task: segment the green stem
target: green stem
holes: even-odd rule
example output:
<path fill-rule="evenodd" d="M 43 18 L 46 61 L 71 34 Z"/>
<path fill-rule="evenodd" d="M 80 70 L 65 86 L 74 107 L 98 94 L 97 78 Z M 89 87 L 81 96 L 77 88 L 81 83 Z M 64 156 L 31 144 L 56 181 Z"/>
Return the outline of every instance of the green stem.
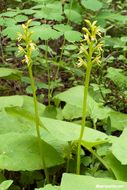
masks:
<path fill-rule="evenodd" d="M 67 160 L 66 169 L 66 173 L 70 172 L 69 171 L 70 159 L 70 157 L 68 157 Z"/>
<path fill-rule="evenodd" d="M 91 148 L 89 149 L 88 147 L 89 152 L 90 152 L 102 163 L 107 170 L 111 172 L 111 170 L 107 164 L 95 151 Z"/>
<path fill-rule="evenodd" d="M 68 149 L 69 152 L 68 153 L 66 167 L 66 173 L 70 172 L 69 171 L 69 168 L 71 155 L 72 147 L 70 142 L 68 142 L 68 146 L 69 150 Z"/>
<path fill-rule="evenodd" d="M 34 82 L 32 70 L 31 66 L 28 66 L 29 75 L 30 77 L 31 85 L 33 96 L 34 101 L 35 115 L 36 127 L 37 135 L 39 138 L 40 139 L 41 139 L 39 127 L 40 123 L 39 115 L 38 111 L 38 107 L 36 95 L 36 91 Z"/>
<path fill-rule="evenodd" d="M 32 70 L 32 68 L 31 63 L 28 67 L 29 74 L 31 83 L 31 86 L 33 94 L 34 105 L 35 113 L 35 114 L 36 130 L 38 139 L 38 143 L 40 152 L 40 155 L 42 159 L 42 165 L 43 165 L 46 178 L 47 183 L 49 183 L 49 177 L 45 162 L 44 156 L 43 149 L 41 141 L 40 128 L 39 130 L 40 126 L 40 120 L 38 110 L 38 105 L 36 95 L 36 91 L 34 81 Z"/>
<path fill-rule="evenodd" d="M 96 158 L 101 162 L 106 169 L 110 172 L 113 177 L 117 179 L 115 175 L 114 174 L 114 173 L 108 165 L 103 158 L 102 158 L 91 148 L 84 147 L 88 150 L 88 151 L 92 153 L 95 157 Z"/>
<path fill-rule="evenodd" d="M 96 131 L 96 123 L 93 119 L 93 127 Z"/>
<path fill-rule="evenodd" d="M 84 84 L 84 91 L 83 106 L 82 119 L 81 126 L 80 135 L 78 141 L 77 156 L 77 163 L 76 174 L 80 174 L 80 165 L 81 159 L 80 161 L 81 149 L 81 143 L 85 128 L 85 125 L 87 113 L 87 101 L 88 91 L 90 79 L 90 75 L 92 67 L 92 44 L 90 44 L 89 49 L 89 56 L 87 61 L 88 61 L 86 73 L 86 76 Z"/>

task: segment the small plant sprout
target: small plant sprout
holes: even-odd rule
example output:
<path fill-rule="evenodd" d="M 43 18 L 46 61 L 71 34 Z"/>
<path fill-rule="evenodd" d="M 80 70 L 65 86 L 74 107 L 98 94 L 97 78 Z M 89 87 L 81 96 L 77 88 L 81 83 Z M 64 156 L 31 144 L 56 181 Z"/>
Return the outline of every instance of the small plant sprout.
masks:
<path fill-rule="evenodd" d="M 43 153 L 43 150 L 41 142 L 40 127 L 41 122 L 40 121 L 38 109 L 38 105 L 36 95 L 36 91 L 34 81 L 32 69 L 33 62 L 32 58 L 32 54 L 35 49 L 36 49 L 36 45 L 33 42 L 31 38 L 31 37 L 33 33 L 29 29 L 30 24 L 32 20 L 27 20 L 29 21 L 25 24 L 22 24 L 23 32 L 23 34 L 19 33 L 18 34 L 18 42 L 22 41 L 24 45 L 22 46 L 19 45 L 18 48 L 19 52 L 23 54 L 24 55 L 24 59 L 22 61 L 23 64 L 26 64 L 29 72 L 30 82 L 31 80 L 31 85 L 33 96 L 34 103 L 35 115 L 36 129 L 38 140 L 40 155 L 42 159 L 42 165 L 43 165 L 46 178 L 47 183 L 48 181 L 48 175 L 47 170 L 45 165 L 45 161 Z"/>
<path fill-rule="evenodd" d="M 96 22 L 95 20 L 92 24 L 89 20 L 85 20 L 86 24 L 88 25 L 89 29 L 88 29 L 85 27 L 83 27 L 84 38 L 81 43 L 80 47 L 79 56 L 79 62 L 77 66 L 80 67 L 82 66 L 86 68 L 86 75 L 84 85 L 84 92 L 83 107 L 82 118 L 80 135 L 78 140 L 77 157 L 77 166 L 76 173 L 79 174 L 80 174 L 80 164 L 81 146 L 82 138 L 84 133 L 85 127 L 86 118 L 87 110 L 87 100 L 89 84 L 90 79 L 90 75 L 92 67 L 93 64 L 97 64 L 99 65 L 101 61 L 99 60 L 101 59 L 102 47 L 101 33 L 100 32 L 99 27 L 96 26 Z"/>

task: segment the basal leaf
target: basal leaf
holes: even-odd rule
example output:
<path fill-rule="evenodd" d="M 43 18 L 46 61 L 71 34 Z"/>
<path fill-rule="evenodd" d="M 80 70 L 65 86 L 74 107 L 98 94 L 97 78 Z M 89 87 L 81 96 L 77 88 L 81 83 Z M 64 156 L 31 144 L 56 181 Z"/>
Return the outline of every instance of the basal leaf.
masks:
<path fill-rule="evenodd" d="M 7 181 L 3 181 L 0 185 L 0 190 L 6 190 L 10 187 L 13 182 L 12 180 L 5 180 Z"/>
<path fill-rule="evenodd" d="M 12 69 L 1 67 L 0 70 L 0 78 L 7 79 L 12 79 L 17 80 L 21 79 L 22 72 L 18 70 L 14 69 Z"/>
<path fill-rule="evenodd" d="M 111 110 L 113 111 L 109 112 L 109 116 L 111 121 L 111 128 L 112 126 L 111 130 L 113 131 L 118 130 L 122 131 L 123 129 L 127 127 L 127 114 L 126 114 L 119 112 Z"/>
<path fill-rule="evenodd" d="M 79 190 L 77 189 L 84 190 L 90 190 L 105 189 L 105 190 L 121 188 L 121 189 L 126 190 L 127 188 L 127 183 L 125 182 L 120 181 L 116 180 L 101 178 L 96 178 L 89 176 L 78 175 L 72 174 L 65 174 L 67 173 L 63 174 L 62 181 L 60 187 L 61 190 Z"/>
<path fill-rule="evenodd" d="M 122 165 L 127 165 L 127 158 L 126 156 L 127 152 L 127 148 L 126 144 L 127 140 L 127 129 L 126 127 L 123 131 L 123 132 L 120 137 L 113 138 L 112 141 L 112 145 L 111 150 L 114 156 L 120 161 Z"/>
<path fill-rule="evenodd" d="M 40 154 L 38 146 L 38 141 L 37 137 L 29 135 L 23 134 L 11 133 L 7 133 L 9 134 L 4 134 L 0 135 L 0 169 L 5 170 L 3 169 L 14 171 L 23 171 L 27 170 L 30 171 L 42 169 L 44 168 Z M 41 139 L 42 153 L 43 158 L 44 156 L 46 166 L 47 168 L 55 166 L 63 163 L 63 159 L 62 159 L 54 148 L 53 148 L 48 144 L 42 140 Z M 4 140 L 7 139 L 6 141 Z"/>
<path fill-rule="evenodd" d="M 110 153 L 106 155 L 105 160 L 113 172 L 117 180 L 126 181 L 127 181 L 127 166 L 121 164 L 113 155 L 113 154 Z"/>
<path fill-rule="evenodd" d="M 57 186 L 53 186 L 50 184 L 47 185 L 42 188 L 37 188 L 34 190 L 59 190 L 59 187 Z"/>
<path fill-rule="evenodd" d="M 35 126 L 35 115 L 33 99 L 32 97 L 24 96 L 11 96 L 7 97 L 1 97 L 1 106 L 5 108 L 6 107 L 5 111 L 3 110 L 0 114 L 0 123 L 1 125 L 0 130 L 0 134 L 2 134 L 12 132 L 23 133 L 27 133 L 36 135 Z M 42 104 L 38 103 L 39 113 L 40 116 L 42 116 L 45 109 L 45 106 Z M 18 109 L 17 107 L 18 105 Z"/>
<path fill-rule="evenodd" d="M 64 106 L 63 113 L 64 118 L 68 119 L 66 120 L 71 120 L 75 118 L 81 118 L 82 112 L 82 108 L 71 104 L 67 104 Z"/>
<path fill-rule="evenodd" d="M 23 104 L 22 108 L 27 111 L 31 113 L 32 114 L 36 113 L 35 112 L 34 107 L 33 97 L 27 96 L 23 96 Z M 42 104 L 38 102 L 39 115 L 42 116 L 45 109 L 45 105 Z"/>
<path fill-rule="evenodd" d="M 16 106 L 21 107 L 23 104 L 23 97 L 18 95 L 13 95 L 15 96 L 6 96 L 0 97 L 0 110 L 7 107 L 18 107 Z"/>
<path fill-rule="evenodd" d="M 21 109 L 9 108 L 5 110 L 7 111 L 2 111 L 0 114 L 0 134 L 9 134 L 15 132 L 13 133 L 21 134 L 25 134 L 32 135 L 36 137 L 37 135 L 35 122 L 35 118 L 34 115 L 24 109 L 24 110 Z M 64 151 L 64 147 L 65 147 L 67 143 L 61 139 L 58 139 L 53 136 L 48 131 L 45 127 L 40 127 L 40 131 L 42 139 L 52 146 L 63 156 Z"/>
<path fill-rule="evenodd" d="M 58 139 L 60 140 L 62 139 L 64 141 L 74 141 L 78 139 L 79 138 L 80 130 L 81 126 L 80 125 L 69 122 L 68 122 L 52 119 L 42 117 L 41 120 L 43 124 L 52 135 L 53 137 Z M 102 142 L 107 141 L 107 135 L 99 131 L 86 127 L 85 130 L 83 137 L 83 143 L 85 146 L 85 143 L 91 147 L 96 145 L 99 144 L 104 143 Z"/>
<path fill-rule="evenodd" d="M 77 87 L 73 87 L 66 91 L 59 94 L 54 97 L 54 101 L 60 103 L 60 101 L 62 101 L 66 103 L 66 104 L 63 110 L 63 116 L 67 119 L 72 119 L 82 117 L 83 95 L 83 91 L 84 87 L 82 86 L 75 86 Z M 108 117 L 108 114 L 110 110 L 109 108 L 105 107 L 101 104 L 97 103 L 90 95 L 88 95 L 87 108 L 87 115 L 90 115 L 93 120 L 96 121 L 98 119 L 103 119 Z M 78 111 L 78 115 L 77 113 Z"/>

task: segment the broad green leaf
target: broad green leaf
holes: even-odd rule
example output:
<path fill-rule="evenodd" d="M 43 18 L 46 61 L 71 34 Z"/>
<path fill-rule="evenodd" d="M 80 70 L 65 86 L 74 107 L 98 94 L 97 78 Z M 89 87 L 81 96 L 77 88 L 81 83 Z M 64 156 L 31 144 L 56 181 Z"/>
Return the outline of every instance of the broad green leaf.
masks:
<path fill-rule="evenodd" d="M 62 32 L 63 35 L 64 33 L 64 32 L 72 30 L 72 27 L 69 25 L 61 24 L 57 24 L 53 26 L 53 28 L 61 32 Z"/>
<path fill-rule="evenodd" d="M 59 32 L 51 28 L 50 25 L 46 24 L 38 26 L 31 27 L 31 29 L 29 29 L 33 32 L 34 32 L 32 36 L 33 40 L 35 40 L 35 41 L 39 39 L 39 38 L 43 40 L 56 39 L 60 37 L 62 35 L 61 32 Z"/>
<path fill-rule="evenodd" d="M 123 131 L 123 132 L 120 137 L 113 138 L 112 141 L 112 147 L 110 148 L 114 156 L 120 161 L 122 165 L 127 165 L 127 156 L 126 158 L 127 150 L 127 145 L 126 147 L 127 139 L 127 129 L 126 127 Z"/>
<path fill-rule="evenodd" d="M 63 115 L 65 119 L 70 120 L 74 119 L 75 118 L 81 118 L 82 114 L 82 108 L 77 106 L 77 109 L 75 105 L 67 104 L 64 106 L 63 113 Z"/>
<path fill-rule="evenodd" d="M 7 68 L 1 67 L 0 70 L 0 78 L 7 79 L 12 79 L 17 80 L 21 79 L 21 75 L 22 75 L 21 71 L 14 69 Z"/>
<path fill-rule="evenodd" d="M 30 9 L 24 9 L 19 11 L 21 12 L 19 13 L 22 13 L 26 15 L 31 15 L 35 13 L 37 11 Z"/>
<path fill-rule="evenodd" d="M 1 151 L 0 158 L 0 169 L 5 170 L 3 169 L 14 171 L 24 171 L 26 170 L 31 171 L 35 170 L 44 169 L 42 159 L 40 156 L 40 154 L 38 146 L 38 141 L 37 137 L 31 135 L 14 133 L 9 133 L 7 134 L 1 134 L 0 137 L 0 153 Z M 42 140 L 41 141 L 42 151 L 42 155 L 45 160 L 45 164 L 47 168 L 55 166 L 63 163 L 63 160 L 54 148 L 53 148 L 48 144 Z M 4 140 L 7 139 L 6 141 Z"/>
<path fill-rule="evenodd" d="M 30 135 L 37 136 L 35 121 L 33 114 L 32 114 L 24 109 L 25 110 L 20 109 L 10 108 L 5 110 L 7 111 L 6 112 L 4 111 L 0 113 L 0 134 L 6 134 L 16 132 L 14 133 L 21 134 L 26 134 Z M 65 150 L 66 145 L 67 147 L 67 142 L 66 142 L 62 139 L 58 139 L 50 133 L 49 133 L 47 129 L 45 131 L 45 127 L 40 127 L 40 130 L 41 138 L 46 142 L 55 148 L 60 154 L 60 155 L 64 156 Z"/>
<path fill-rule="evenodd" d="M 1 13 L 0 16 L 11 17 L 13 17 L 17 15 L 18 14 L 20 13 L 17 11 L 6 11 L 8 12 Z"/>
<path fill-rule="evenodd" d="M 40 19 L 44 18 L 42 19 L 53 20 L 59 21 L 63 20 L 63 16 L 58 12 L 53 12 L 49 10 L 40 10 L 35 12 L 37 13 L 35 15 L 34 14 L 35 18 Z"/>
<path fill-rule="evenodd" d="M 105 160 L 113 172 L 117 180 L 126 181 L 127 181 L 127 166 L 123 165 L 110 153 L 106 155 Z"/>
<path fill-rule="evenodd" d="M 91 190 L 104 189 L 106 190 L 113 189 L 111 190 L 116 189 L 118 188 L 119 189 L 126 190 L 127 188 L 127 183 L 125 182 L 120 181 L 116 180 L 101 178 L 96 178 L 89 176 L 78 175 L 72 174 L 65 174 L 67 173 L 63 174 L 62 181 L 60 187 L 61 190 Z"/>
<path fill-rule="evenodd" d="M 44 118 L 45 117 L 52 118 L 56 119 L 57 113 L 57 108 L 52 105 L 49 106 L 49 104 L 45 109 L 43 113 Z"/>
<path fill-rule="evenodd" d="M 7 97 L 2 97 L 1 104 L 2 107 L 9 107 L 5 109 L 7 111 L 2 111 L 0 114 L 0 123 L 1 125 L 0 130 L 0 134 L 8 133 L 8 132 L 27 133 L 36 135 L 35 126 L 35 114 L 34 107 L 33 98 L 28 96 L 11 96 Z M 45 109 L 45 106 L 42 104 L 38 103 L 39 111 L 39 115 L 42 116 Z M 3 100 L 5 100 L 5 104 L 4 102 Z M 18 106 L 18 108 L 15 107 Z"/>
<path fill-rule="evenodd" d="M 10 26 L 4 29 L 2 32 L 3 35 L 6 36 L 12 40 L 16 40 L 18 37 L 18 32 L 21 32 L 22 34 L 22 29 L 21 25 L 12 25 L 14 26 Z"/>
<path fill-rule="evenodd" d="M 53 186 L 50 184 L 46 185 L 45 187 L 41 188 L 37 188 L 34 190 L 59 190 L 59 187 L 57 186 Z"/>
<path fill-rule="evenodd" d="M 26 111 L 29 112 L 29 113 L 34 115 L 35 112 L 34 107 L 33 97 L 26 96 L 14 95 L 12 96 L 8 96 L 0 97 L 0 106 L 1 110 L 2 108 L 17 107 L 21 107 L 18 109 L 22 108 L 21 109 Z M 39 112 L 40 116 L 42 116 L 45 109 L 45 106 L 43 104 L 39 103 L 38 104 Z"/>
<path fill-rule="evenodd" d="M 65 119 L 72 119 L 80 117 L 82 117 L 83 101 L 83 91 L 84 87 L 82 86 L 75 86 L 77 87 L 73 87 L 66 91 L 59 94 L 54 97 L 54 101 L 59 104 L 60 101 L 62 101 L 66 102 L 66 106 L 64 107 L 63 112 Z M 101 104 L 97 103 L 90 95 L 88 95 L 87 108 L 87 114 L 91 116 L 92 119 L 96 122 L 97 119 L 103 119 L 108 117 L 108 114 L 110 110 L 109 108 L 105 107 Z"/>
<path fill-rule="evenodd" d="M 99 25 L 103 26 L 104 28 L 106 24 L 107 19 L 108 20 L 116 23 L 116 21 L 120 23 L 118 24 L 125 24 L 127 20 L 127 17 L 123 15 L 122 15 L 119 13 L 114 13 L 110 8 L 109 10 L 105 9 L 107 10 L 103 10 L 99 12 L 98 11 L 97 17 L 96 15 L 95 20 L 97 20 Z"/>
<path fill-rule="evenodd" d="M 0 97 L 0 110 L 7 107 L 18 107 L 16 106 L 21 107 L 23 104 L 23 97 L 18 95 L 13 95 L 15 96 L 8 96 Z"/>
<path fill-rule="evenodd" d="M 92 1 L 94 0 L 81 0 L 81 3 L 84 7 L 93 11 L 96 11 L 102 8 L 103 5 L 100 1 L 96 0 Z"/>
<path fill-rule="evenodd" d="M 90 95 L 88 98 L 88 112 L 90 116 L 96 124 L 97 119 L 100 119 L 101 120 L 108 117 L 109 114 L 111 109 L 107 107 L 104 107 L 103 104 L 100 103 L 100 104 L 95 101 Z"/>
<path fill-rule="evenodd" d="M 70 42 L 74 42 L 82 40 L 81 39 L 82 34 L 80 32 L 76 31 L 66 31 L 64 34 L 66 40 Z"/>
<path fill-rule="evenodd" d="M 58 94 L 55 96 L 54 95 L 54 100 L 56 104 L 58 104 L 62 101 L 67 103 L 73 105 L 73 106 L 82 107 L 83 101 L 83 86 L 78 86 L 74 87 L 70 88 L 70 89 Z"/>
<path fill-rule="evenodd" d="M 65 9 L 64 13 L 65 11 L 65 14 L 69 20 L 75 23 L 80 24 L 82 20 L 82 18 L 81 14 L 80 14 L 76 11 L 75 10 Z"/>
<path fill-rule="evenodd" d="M 18 15 L 14 18 L 16 21 L 17 22 L 24 22 L 28 20 L 28 17 L 24 15 Z"/>
<path fill-rule="evenodd" d="M 27 96 L 23 96 L 23 104 L 22 108 L 27 111 L 31 113 L 32 114 L 36 113 L 35 112 L 34 107 L 33 97 Z M 42 116 L 45 109 L 45 105 L 42 104 L 38 102 L 39 115 Z"/>
<path fill-rule="evenodd" d="M 111 111 L 110 113 L 109 111 L 109 116 L 111 120 L 111 128 L 112 126 L 111 130 L 113 131 L 118 130 L 122 131 L 123 129 L 127 127 L 127 114 L 126 114 L 119 112 L 115 111 Z"/>
<path fill-rule="evenodd" d="M 5 17 L 4 19 L 3 17 L 3 26 L 6 27 L 4 26 L 8 27 L 16 24 L 16 22 L 14 18 L 9 18 Z"/>
<path fill-rule="evenodd" d="M 3 182 L 0 184 L 0 190 L 6 190 L 10 187 L 13 182 L 12 180 L 7 180 Z"/>
<path fill-rule="evenodd" d="M 62 121 L 58 120 L 52 119 L 41 117 L 41 120 L 43 124 L 51 134 L 51 135 L 60 140 L 62 139 L 64 141 L 74 141 L 78 139 L 79 138 L 80 130 L 81 126 L 80 125 L 69 122 Z M 83 145 L 86 145 L 91 147 L 102 143 L 107 141 L 107 137 L 108 137 L 106 134 L 96 130 L 86 127 L 85 128 L 85 129 L 82 140 L 83 140 Z"/>
<path fill-rule="evenodd" d="M 77 124 L 72 123 L 53 119 L 42 117 L 41 116 L 41 121 L 40 125 L 41 125 L 45 127 L 40 127 L 40 131 L 42 139 L 49 143 L 58 149 L 62 146 L 67 144 L 65 143 L 69 141 L 74 141 L 78 139 L 79 138 L 80 130 L 81 126 Z M 0 134 L 6 134 L 14 132 L 18 134 L 28 134 L 36 136 L 35 118 L 33 114 L 27 110 L 20 108 L 7 108 L 6 111 L 1 112 L 0 117 L 1 125 L 0 130 Z M 85 132 L 83 136 L 83 143 L 84 147 L 86 145 L 90 147 L 95 146 L 98 144 L 103 144 L 101 143 L 107 142 L 107 135 L 103 133 L 93 129 L 85 127 Z M 58 141 L 63 144 L 57 144 Z M 57 140 L 55 143 L 55 139 Z M 54 138 L 54 143 L 53 141 Z"/>
<path fill-rule="evenodd" d="M 12 132 L 23 133 L 27 133 L 32 134 L 32 129 L 34 129 L 35 125 L 35 123 L 33 119 L 29 119 L 29 116 L 27 112 L 25 112 L 23 113 L 27 116 L 26 117 L 21 115 L 21 112 L 19 116 L 17 111 L 15 115 L 12 108 L 11 114 L 9 110 L 9 113 L 7 108 L 7 112 L 5 111 L 0 112 L 0 134 L 4 134 Z M 36 134 L 35 131 L 34 134 Z"/>
<path fill-rule="evenodd" d="M 36 10 L 36 13 L 34 15 L 35 18 L 43 19 L 42 18 L 49 20 L 54 20 L 59 21 L 63 20 L 64 17 L 62 15 L 62 7 L 60 2 L 55 2 L 50 4 L 49 2 L 46 6 L 44 5 L 43 4 L 40 8 L 42 9 L 40 10 Z"/>
<path fill-rule="evenodd" d="M 106 77 L 110 79 L 122 90 L 127 89 L 127 79 L 126 75 L 123 74 L 121 69 L 113 68 L 114 67 L 109 67 L 107 71 L 107 73 Z"/>
<path fill-rule="evenodd" d="M 0 134 L 7 134 L 15 132 L 15 133 L 20 134 L 28 134 L 36 136 L 35 121 L 33 104 L 32 103 L 32 98 L 28 97 L 25 97 L 25 101 L 23 101 L 23 105 L 20 107 L 16 108 L 14 107 L 10 108 L 6 108 L 5 111 L 1 112 L 0 117 L 1 125 L 0 130 Z M 42 137 L 45 141 L 50 143 L 52 141 L 53 146 L 57 149 L 59 149 L 59 147 L 63 146 L 62 144 L 58 144 L 53 142 L 53 138 L 59 141 L 63 141 L 65 143 L 63 143 L 65 146 L 66 142 L 76 140 L 79 138 L 80 130 L 81 126 L 79 125 L 63 121 L 41 117 L 41 122 L 43 127 L 45 128 L 40 128 L 41 135 Z M 92 147 L 102 143 L 106 141 L 107 135 L 98 131 L 85 127 L 85 132 L 83 138 L 83 145 L 86 145 Z M 44 115 L 43 114 L 43 104 L 40 108 L 42 109 L 40 112 L 39 110 L 40 115 Z M 50 136 L 51 134 L 52 138 Z"/>

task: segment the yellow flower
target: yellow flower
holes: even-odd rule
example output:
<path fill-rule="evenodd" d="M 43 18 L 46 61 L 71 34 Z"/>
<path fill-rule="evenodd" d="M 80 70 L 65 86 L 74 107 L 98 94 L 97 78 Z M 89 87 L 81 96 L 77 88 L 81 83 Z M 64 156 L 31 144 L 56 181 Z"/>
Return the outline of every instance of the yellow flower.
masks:
<path fill-rule="evenodd" d="M 32 42 L 30 44 L 31 51 L 35 50 L 36 45 Z"/>
<path fill-rule="evenodd" d="M 22 27 L 24 31 L 28 28 L 27 27 L 25 24 L 22 24 Z"/>
<path fill-rule="evenodd" d="M 25 55 L 25 61 L 28 65 L 29 63 L 29 59 L 27 55 Z"/>
<path fill-rule="evenodd" d="M 80 66 L 84 65 L 86 69 L 88 67 L 87 63 L 89 63 L 91 58 L 91 62 L 92 64 L 96 63 L 98 64 L 100 63 L 101 55 L 102 50 L 103 52 L 102 46 L 103 44 L 101 40 L 97 38 L 98 35 L 101 39 L 101 35 L 100 28 L 96 26 L 97 21 L 92 22 L 92 24 L 89 20 L 85 20 L 89 28 L 89 30 L 85 27 L 83 27 L 83 32 L 85 33 L 84 36 L 84 40 L 82 40 L 82 41 L 79 52 L 79 63 L 77 65 L 78 67 L 82 67 Z"/>
<path fill-rule="evenodd" d="M 18 38 L 18 42 L 20 42 L 22 39 L 23 34 L 22 36 L 22 34 L 18 32 L 17 34 L 18 36 L 17 40 Z"/>
<path fill-rule="evenodd" d="M 25 52 L 22 46 L 18 46 L 18 52 L 20 53 L 24 53 Z"/>
<path fill-rule="evenodd" d="M 79 64 L 78 62 L 77 67 L 81 67 L 83 64 L 87 69 L 87 64 L 85 60 L 83 60 L 80 56 L 79 59 Z"/>

